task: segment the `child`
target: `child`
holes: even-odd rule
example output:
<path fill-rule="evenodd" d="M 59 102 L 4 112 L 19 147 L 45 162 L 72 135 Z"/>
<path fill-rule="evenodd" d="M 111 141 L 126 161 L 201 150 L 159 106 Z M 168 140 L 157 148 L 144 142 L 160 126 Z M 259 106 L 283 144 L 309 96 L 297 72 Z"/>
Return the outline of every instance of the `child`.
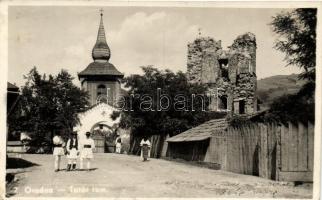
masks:
<path fill-rule="evenodd" d="M 83 169 L 83 161 L 84 159 L 87 160 L 87 169 L 89 172 L 90 168 L 90 161 L 93 157 L 93 150 L 95 149 L 95 145 L 94 141 L 90 136 L 90 132 L 86 132 L 86 138 L 82 141 L 81 142 L 81 146 L 80 151 L 81 149 L 80 158 L 80 169 Z"/>
<path fill-rule="evenodd" d="M 142 157 L 143 161 L 147 161 L 148 159 L 146 158 L 150 157 L 150 153 L 151 145 L 150 141 L 146 138 L 148 137 L 144 137 L 141 141 L 140 143 L 141 149 L 141 159 Z"/>
<path fill-rule="evenodd" d="M 53 154 L 55 158 L 54 166 L 55 170 L 55 172 L 58 172 L 60 169 L 61 155 L 62 157 L 65 153 L 64 152 L 64 148 L 63 148 L 65 143 L 64 142 L 61 136 L 57 133 L 56 134 L 53 138 L 53 142 L 54 146 Z"/>
<path fill-rule="evenodd" d="M 67 171 L 74 170 L 76 169 L 77 158 L 79 153 L 78 148 L 78 142 L 77 133 L 78 132 L 74 131 L 69 139 L 68 139 L 66 147 L 67 149 L 67 156 L 68 160 Z"/>

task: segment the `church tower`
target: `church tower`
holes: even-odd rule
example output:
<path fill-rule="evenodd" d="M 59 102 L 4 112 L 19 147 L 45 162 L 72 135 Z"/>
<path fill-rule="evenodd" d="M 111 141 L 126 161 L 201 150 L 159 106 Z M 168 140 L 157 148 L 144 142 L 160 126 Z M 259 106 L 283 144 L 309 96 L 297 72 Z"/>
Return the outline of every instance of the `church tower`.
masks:
<path fill-rule="evenodd" d="M 103 21 L 103 14 L 101 11 L 100 16 L 100 22 L 96 42 L 92 50 L 92 54 L 93 62 L 88 65 L 84 70 L 78 73 L 78 77 L 81 83 L 81 88 L 89 93 L 89 101 L 91 106 L 101 103 L 107 103 L 112 106 L 115 106 L 118 99 L 120 95 L 120 81 L 124 75 L 118 71 L 114 65 L 108 61 L 111 56 L 111 52 L 109 47 L 106 41 L 106 39 Z"/>

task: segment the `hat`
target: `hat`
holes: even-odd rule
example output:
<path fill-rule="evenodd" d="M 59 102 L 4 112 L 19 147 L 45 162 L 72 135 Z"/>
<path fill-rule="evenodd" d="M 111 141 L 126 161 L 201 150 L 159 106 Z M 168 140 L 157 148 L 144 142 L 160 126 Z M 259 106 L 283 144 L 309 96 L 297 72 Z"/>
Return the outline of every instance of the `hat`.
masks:
<path fill-rule="evenodd" d="M 90 132 L 86 132 L 85 136 L 86 135 L 90 135 L 91 133 Z"/>

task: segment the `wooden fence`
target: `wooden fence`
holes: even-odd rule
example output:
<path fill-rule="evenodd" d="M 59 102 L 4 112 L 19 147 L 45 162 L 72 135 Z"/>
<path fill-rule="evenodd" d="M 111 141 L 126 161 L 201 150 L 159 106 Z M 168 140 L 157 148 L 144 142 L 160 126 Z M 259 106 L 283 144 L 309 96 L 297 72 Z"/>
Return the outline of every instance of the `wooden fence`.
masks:
<path fill-rule="evenodd" d="M 210 140 L 207 152 L 204 161 L 206 162 L 221 164 L 221 169 L 237 173 L 255 175 L 275 180 L 286 181 L 313 181 L 313 172 L 314 126 L 309 122 L 306 124 L 299 122 L 295 124 L 290 122 L 285 125 L 276 123 L 264 124 L 250 124 L 241 126 L 237 128 L 229 127 L 226 133 L 218 135 L 214 135 Z"/>

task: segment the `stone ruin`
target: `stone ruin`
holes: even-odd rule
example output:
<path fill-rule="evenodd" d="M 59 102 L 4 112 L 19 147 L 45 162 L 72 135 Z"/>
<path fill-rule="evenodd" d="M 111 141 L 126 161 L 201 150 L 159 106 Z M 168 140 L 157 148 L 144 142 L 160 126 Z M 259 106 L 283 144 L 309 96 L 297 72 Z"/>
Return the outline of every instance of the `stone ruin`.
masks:
<path fill-rule="evenodd" d="M 201 37 L 188 44 L 187 77 L 190 83 L 206 84 L 211 97 L 211 102 L 208 110 L 228 112 L 236 114 L 250 114 L 255 112 L 258 110 L 257 99 L 255 94 L 257 86 L 256 69 L 256 39 L 254 34 L 248 32 L 248 33 L 239 36 L 234 40 L 232 45 L 228 47 L 228 50 L 222 50 L 221 41 L 217 41 L 210 37 Z"/>

